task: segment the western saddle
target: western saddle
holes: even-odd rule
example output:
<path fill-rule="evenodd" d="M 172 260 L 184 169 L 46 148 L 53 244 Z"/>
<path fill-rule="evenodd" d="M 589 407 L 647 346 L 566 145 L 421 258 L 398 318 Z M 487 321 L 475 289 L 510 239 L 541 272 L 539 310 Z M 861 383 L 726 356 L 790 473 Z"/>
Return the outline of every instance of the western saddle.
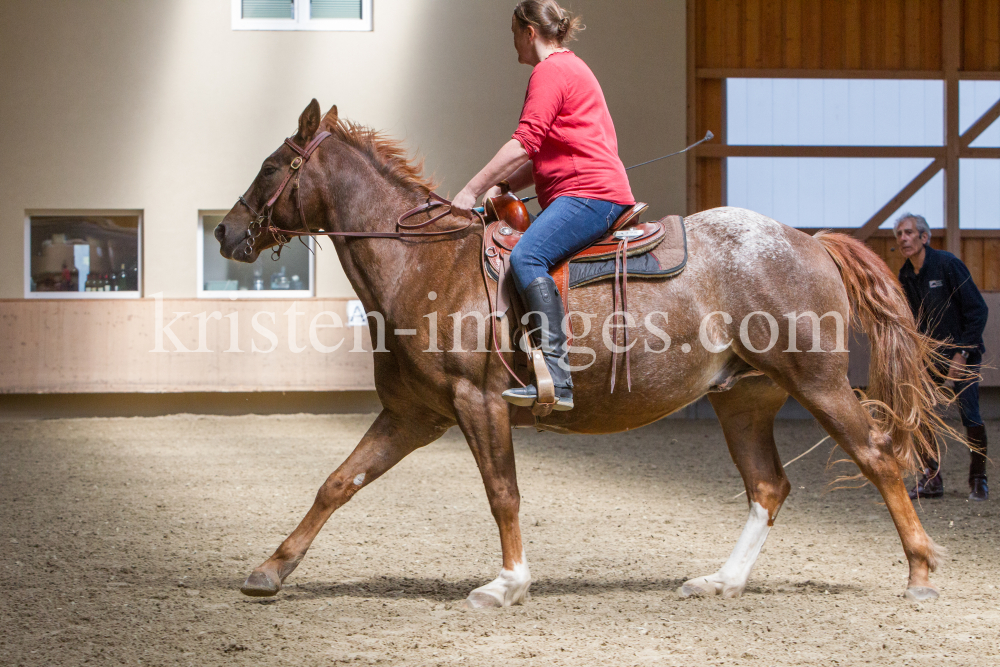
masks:
<path fill-rule="evenodd" d="M 612 226 L 608 234 L 551 269 L 550 273 L 562 299 L 565 313 L 569 316 L 570 264 L 582 262 L 614 262 L 607 275 L 615 275 L 614 294 L 615 328 L 624 331 L 626 370 L 629 388 L 631 384 L 628 345 L 629 334 L 626 323 L 629 259 L 650 252 L 668 237 L 670 243 L 683 251 L 683 259 L 671 270 L 657 272 L 656 276 L 667 277 L 680 273 L 686 260 L 683 225 L 680 216 L 669 216 L 659 221 L 639 222 L 638 217 L 648 206 L 643 202 L 626 208 Z M 524 202 L 505 189 L 500 195 L 484 202 L 484 269 L 498 283 L 493 308 L 496 318 L 513 309 L 517 322 L 524 311 L 510 278 L 510 255 L 531 221 Z M 534 368 L 539 398 L 528 415 L 526 409 L 515 408 L 514 425 L 532 425 L 533 416 L 543 417 L 549 414 L 555 401 L 552 383 L 540 350 L 528 349 L 528 355 Z M 526 371 L 528 359 L 515 354 L 515 365 Z M 612 365 L 611 389 L 614 390 L 617 361 L 616 349 Z M 567 348 L 572 344 L 572 330 L 567 332 Z M 530 345 L 526 335 L 522 339 Z"/>

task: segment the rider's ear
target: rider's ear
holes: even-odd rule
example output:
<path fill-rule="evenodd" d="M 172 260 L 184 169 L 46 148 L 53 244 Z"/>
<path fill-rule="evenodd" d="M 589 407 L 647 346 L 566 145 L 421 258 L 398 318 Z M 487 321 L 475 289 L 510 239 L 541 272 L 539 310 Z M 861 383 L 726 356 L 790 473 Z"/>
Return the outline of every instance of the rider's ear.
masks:
<path fill-rule="evenodd" d="M 300 116 L 298 124 L 298 131 L 295 138 L 302 143 L 307 143 L 315 134 L 319 126 L 321 110 L 317 100 L 313 99 Z"/>
<path fill-rule="evenodd" d="M 321 122 L 321 126 L 326 129 L 329 130 L 337 126 L 338 120 L 338 110 L 336 105 L 333 105 L 323 118 Z"/>

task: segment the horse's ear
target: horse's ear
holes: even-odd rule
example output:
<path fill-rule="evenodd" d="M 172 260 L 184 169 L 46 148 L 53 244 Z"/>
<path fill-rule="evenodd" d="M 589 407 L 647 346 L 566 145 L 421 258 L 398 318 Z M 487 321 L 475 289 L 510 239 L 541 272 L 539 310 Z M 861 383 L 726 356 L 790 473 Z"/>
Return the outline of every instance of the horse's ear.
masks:
<path fill-rule="evenodd" d="M 333 105 L 323 118 L 320 125 L 325 129 L 330 130 L 338 125 L 338 110 L 336 105 Z"/>
<path fill-rule="evenodd" d="M 313 99 L 299 117 L 298 130 L 296 137 L 301 143 L 306 143 L 315 135 L 320 123 L 320 117 L 321 111 L 317 99 Z"/>

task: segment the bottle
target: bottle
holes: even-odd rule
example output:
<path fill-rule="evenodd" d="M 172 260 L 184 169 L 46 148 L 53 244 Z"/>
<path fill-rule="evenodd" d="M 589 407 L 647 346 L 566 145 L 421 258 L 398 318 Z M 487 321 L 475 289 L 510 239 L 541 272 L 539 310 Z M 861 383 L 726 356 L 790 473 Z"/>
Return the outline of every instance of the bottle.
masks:
<path fill-rule="evenodd" d="M 103 274 L 102 279 L 101 287 L 101 291 L 105 292 L 109 291 L 110 287 L 108 276 L 108 274 Z"/>
<path fill-rule="evenodd" d="M 116 291 L 126 291 L 127 289 L 126 282 L 127 280 L 127 276 L 125 268 L 125 264 L 121 264 L 121 270 L 117 277 L 116 284 Z"/>
<path fill-rule="evenodd" d="M 88 272 L 85 281 L 84 292 L 88 292 L 92 291 L 92 273 Z"/>

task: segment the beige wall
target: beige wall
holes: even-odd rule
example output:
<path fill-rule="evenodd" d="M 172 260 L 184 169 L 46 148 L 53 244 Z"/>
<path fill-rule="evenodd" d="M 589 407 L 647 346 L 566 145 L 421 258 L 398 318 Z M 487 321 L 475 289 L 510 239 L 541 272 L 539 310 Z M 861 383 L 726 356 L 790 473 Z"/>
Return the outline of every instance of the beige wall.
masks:
<path fill-rule="evenodd" d="M 0 82 L 0 227 L 10 242 L 0 246 L 0 299 L 23 296 L 23 226 L 26 209 L 140 209 L 144 211 L 144 295 L 161 292 L 168 298 L 195 297 L 197 211 L 229 208 L 249 184 L 261 161 L 294 129 L 297 117 L 312 96 L 326 108 L 336 102 L 343 116 L 383 129 L 426 158 L 426 171 L 438 177 L 441 194 L 455 193 L 514 130 L 530 68 L 516 64 L 508 25 L 513 0 L 375 0 L 373 33 L 231 31 L 229 0 L 169 0 L 124 2 L 119 0 L 4 0 L 0 5 L 0 50 L 5 72 Z M 588 27 L 573 48 L 589 63 L 602 83 L 618 130 L 621 156 L 627 165 L 680 148 L 685 140 L 685 0 L 573 0 L 566 4 L 582 14 Z M 632 181 L 636 196 L 652 204 L 652 215 L 684 211 L 684 161 L 679 158 L 635 172 Z M 317 297 L 347 297 L 352 292 L 328 243 L 317 259 Z"/>
<path fill-rule="evenodd" d="M 63 393 L 119 393 L 359 391 L 374 389 L 373 362 L 368 329 L 347 327 L 346 299 L 271 300 L 142 299 L 118 301 L 41 300 L 0 300 L 0 394 Z"/>

